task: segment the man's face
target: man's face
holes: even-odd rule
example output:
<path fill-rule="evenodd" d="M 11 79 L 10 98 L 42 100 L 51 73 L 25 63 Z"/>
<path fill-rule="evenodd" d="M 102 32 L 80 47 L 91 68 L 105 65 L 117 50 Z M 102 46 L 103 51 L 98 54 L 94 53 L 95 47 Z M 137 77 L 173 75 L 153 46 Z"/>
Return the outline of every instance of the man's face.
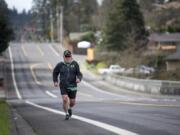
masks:
<path fill-rule="evenodd" d="M 71 62 L 72 58 L 71 56 L 68 57 L 64 56 L 64 61 L 68 63 Z"/>

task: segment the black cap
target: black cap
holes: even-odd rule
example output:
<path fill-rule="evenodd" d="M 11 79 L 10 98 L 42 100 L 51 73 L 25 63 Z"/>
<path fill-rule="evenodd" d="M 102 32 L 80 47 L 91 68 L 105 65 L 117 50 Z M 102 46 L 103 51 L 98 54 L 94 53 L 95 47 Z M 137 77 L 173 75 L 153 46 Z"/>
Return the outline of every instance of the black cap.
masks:
<path fill-rule="evenodd" d="M 71 51 L 67 50 L 64 51 L 64 56 L 67 57 L 71 57 Z"/>

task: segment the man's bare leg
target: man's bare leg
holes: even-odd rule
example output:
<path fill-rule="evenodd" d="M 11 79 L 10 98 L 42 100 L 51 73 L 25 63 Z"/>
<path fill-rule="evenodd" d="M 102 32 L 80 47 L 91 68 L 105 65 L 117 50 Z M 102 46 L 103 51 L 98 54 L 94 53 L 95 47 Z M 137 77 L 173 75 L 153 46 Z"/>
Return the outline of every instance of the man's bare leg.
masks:
<path fill-rule="evenodd" d="M 75 104 L 75 99 L 70 99 L 70 108 L 68 110 L 69 115 L 71 118 L 72 114 L 72 108 Z"/>
<path fill-rule="evenodd" d="M 68 118 L 67 119 L 68 116 L 67 115 L 68 115 L 69 103 L 70 102 L 69 99 L 68 95 L 62 95 L 63 101 L 63 108 L 66 115 L 67 116 L 66 118 L 67 120 Z"/>

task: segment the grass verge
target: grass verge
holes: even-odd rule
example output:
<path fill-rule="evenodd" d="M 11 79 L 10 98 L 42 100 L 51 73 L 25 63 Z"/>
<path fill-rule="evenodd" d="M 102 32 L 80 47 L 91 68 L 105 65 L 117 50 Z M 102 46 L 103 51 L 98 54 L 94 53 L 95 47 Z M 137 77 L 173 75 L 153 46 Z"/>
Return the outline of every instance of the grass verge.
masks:
<path fill-rule="evenodd" d="M 0 135 L 9 135 L 10 133 L 10 109 L 8 105 L 4 100 L 0 100 Z"/>

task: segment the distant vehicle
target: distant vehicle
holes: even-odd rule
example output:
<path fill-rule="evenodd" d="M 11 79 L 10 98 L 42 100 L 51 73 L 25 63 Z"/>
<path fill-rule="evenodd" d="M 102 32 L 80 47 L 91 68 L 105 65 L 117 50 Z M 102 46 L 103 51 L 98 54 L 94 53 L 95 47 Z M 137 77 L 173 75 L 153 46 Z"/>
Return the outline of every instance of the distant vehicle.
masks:
<path fill-rule="evenodd" d="M 129 68 L 127 69 L 122 73 L 127 74 L 133 74 L 134 72 L 134 68 Z"/>
<path fill-rule="evenodd" d="M 103 68 L 98 70 L 99 73 L 102 74 L 116 73 L 121 73 L 125 71 L 125 68 L 123 68 L 118 65 L 110 65 L 110 67 L 108 68 Z"/>
<path fill-rule="evenodd" d="M 144 65 L 141 65 L 137 67 L 136 66 L 135 71 L 136 73 L 149 74 L 155 72 L 155 69 L 153 67 L 149 67 Z"/>

